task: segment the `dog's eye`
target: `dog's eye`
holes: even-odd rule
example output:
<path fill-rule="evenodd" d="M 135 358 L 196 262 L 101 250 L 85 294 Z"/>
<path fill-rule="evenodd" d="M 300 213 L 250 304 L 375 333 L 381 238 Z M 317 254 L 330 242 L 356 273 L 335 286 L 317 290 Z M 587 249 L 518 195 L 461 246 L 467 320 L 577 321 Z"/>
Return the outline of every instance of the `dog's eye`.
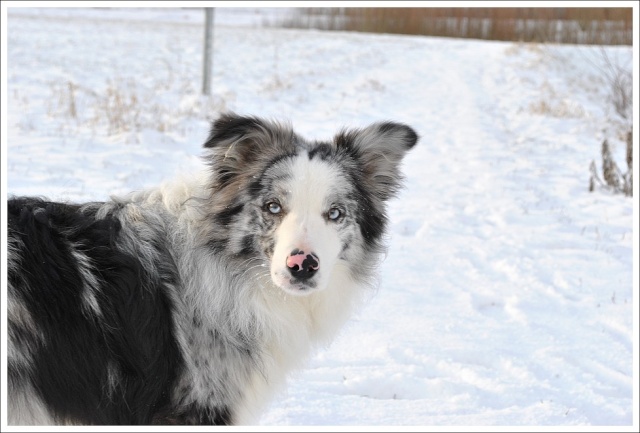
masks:
<path fill-rule="evenodd" d="M 266 205 L 268 211 L 273 214 L 279 214 L 282 210 L 282 209 L 279 203 L 275 202 L 271 202 Z"/>
<path fill-rule="evenodd" d="M 327 215 L 329 219 L 333 221 L 337 221 L 342 215 L 342 212 L 337 208 L 331 208 L 328 213 Z"/>

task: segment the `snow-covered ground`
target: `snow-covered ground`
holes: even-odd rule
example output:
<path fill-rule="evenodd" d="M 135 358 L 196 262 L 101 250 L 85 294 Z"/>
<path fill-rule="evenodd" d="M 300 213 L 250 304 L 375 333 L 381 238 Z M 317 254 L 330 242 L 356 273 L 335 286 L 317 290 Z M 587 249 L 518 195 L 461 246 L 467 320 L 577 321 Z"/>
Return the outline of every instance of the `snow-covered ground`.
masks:
<path fill-rule="evenodd" d="M 636 199 L 603 191 L 588 192 L 590 161 L 600 164 L 600 144 L 608 137 L 619 167 L 625 172 L 623 132 L 625 124 L 608 101 L 607 63 L 631 68 L 633 52 L 631 47 L 552 46 L 435 38 L 274 29 L 259 26 L 272 11 L 216 9 L 213 97 L 200 97 L 204 13 L 197 9 L 9 9 L 6 24 L 6 62 L 3 112 L 2 171 L 8 194 L 33 194 L 74 201 L 94 200 L 151 186 L 174 175 L 203 168 L 198 156 L 211 119 L 223 110 L 289 120 L 304 137 L 329 140 L 338 129 L 389 119 L 411 124 L 422 138 L 405 162 L 406 188 L 390 207 L 389 251 L 381 270 L 380 287 L 331 346 L 311 357 L 307 368 L 292 376 L 287 392 L 279 396 L 259 421 L 264 426 L 514 426 L 525 427 L 610 426 L 629 431 L 638 429 L 638 292 L 637 257 L 638 217 Z M 635 137 L 635 173 L 638 156 Z"/>

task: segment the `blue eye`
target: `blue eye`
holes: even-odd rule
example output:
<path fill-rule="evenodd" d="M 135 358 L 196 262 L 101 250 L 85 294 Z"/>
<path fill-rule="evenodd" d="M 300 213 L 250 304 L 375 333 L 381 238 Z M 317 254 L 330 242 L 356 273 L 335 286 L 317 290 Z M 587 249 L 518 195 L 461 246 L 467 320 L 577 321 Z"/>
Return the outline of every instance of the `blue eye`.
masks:
<path fill-rule="evenodd" d="M 342 213 L 339 209 L 335 208 L 331 208 L 327 214 L 329 219 L 333 221 L 335 221 L 339 219 L 342 215 Z"/>
<path fill-rule="evenodd" d="M 270 213 L 275 214 L 279 214 L 282 210 L 281 206 L 276 202 L 271 202 L 267 204 L 267 208 Z"/>

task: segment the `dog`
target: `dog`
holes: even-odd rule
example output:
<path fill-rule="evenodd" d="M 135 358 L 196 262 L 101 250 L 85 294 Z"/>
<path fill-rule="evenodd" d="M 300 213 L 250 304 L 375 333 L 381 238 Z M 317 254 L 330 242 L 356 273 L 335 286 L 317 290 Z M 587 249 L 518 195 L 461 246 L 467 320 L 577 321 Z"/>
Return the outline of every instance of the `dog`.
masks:
<path fill-rule="evenodd" d="M 203 174 L 103 202 L 77 204 L 54 202 L 32 197 L 10 197 L 8 201 L 8 347 L 8 420 L 10 425 L 99 425 L 176 424 L 243 425 L 255 423 L 275 392 L 283 387 L 288 372 L 301 366 L 315 347 L 328 344 L 375 283 L 376 268 L 380 261 L 387 222 L 386 203 L 402 188 L 401 160 L 419 139 L 413 128 L 397 122 L 380 122 L 361 129 L 343 129 L 327 142 L 305 140 L 285 124 L 263 118 L 226 113 L 214 120 L 202 153 L 207 166 Z"/>

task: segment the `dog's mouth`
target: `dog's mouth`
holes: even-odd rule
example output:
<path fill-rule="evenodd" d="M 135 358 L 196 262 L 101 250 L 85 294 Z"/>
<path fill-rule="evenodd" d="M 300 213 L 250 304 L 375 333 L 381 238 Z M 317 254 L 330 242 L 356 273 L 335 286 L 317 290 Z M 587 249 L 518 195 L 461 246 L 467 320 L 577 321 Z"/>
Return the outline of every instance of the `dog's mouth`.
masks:
<path fill-rule="evenodd" d="M 300 290 L 311 290 L 316 288 L 318 284 L 314 281 L 301 281 L 297 279 L 293 278 L 292 277 L 289 281 L 289 283 L 290 287 L 299 289 Z"/>
<path fill-rule="evenodd" d="M 273 279 L 274 284 L 287 294 L 291 294 L 299 296 L 305 296 L 319 289 L 316 281 L 308 281 L 310 280 L 302 281 L 295 278 L 289 277 L 279 278 L 277 277 Z"/>
<path fill-rule="evenodd" d="M 280 286 L 285 292 L 292 293 L 298 295 L 302 295 L 307 294 L 313 291 L 318 287 L 315 281 L 300 281 L 294 278 L 290 278 L 288 282 Z"/>

